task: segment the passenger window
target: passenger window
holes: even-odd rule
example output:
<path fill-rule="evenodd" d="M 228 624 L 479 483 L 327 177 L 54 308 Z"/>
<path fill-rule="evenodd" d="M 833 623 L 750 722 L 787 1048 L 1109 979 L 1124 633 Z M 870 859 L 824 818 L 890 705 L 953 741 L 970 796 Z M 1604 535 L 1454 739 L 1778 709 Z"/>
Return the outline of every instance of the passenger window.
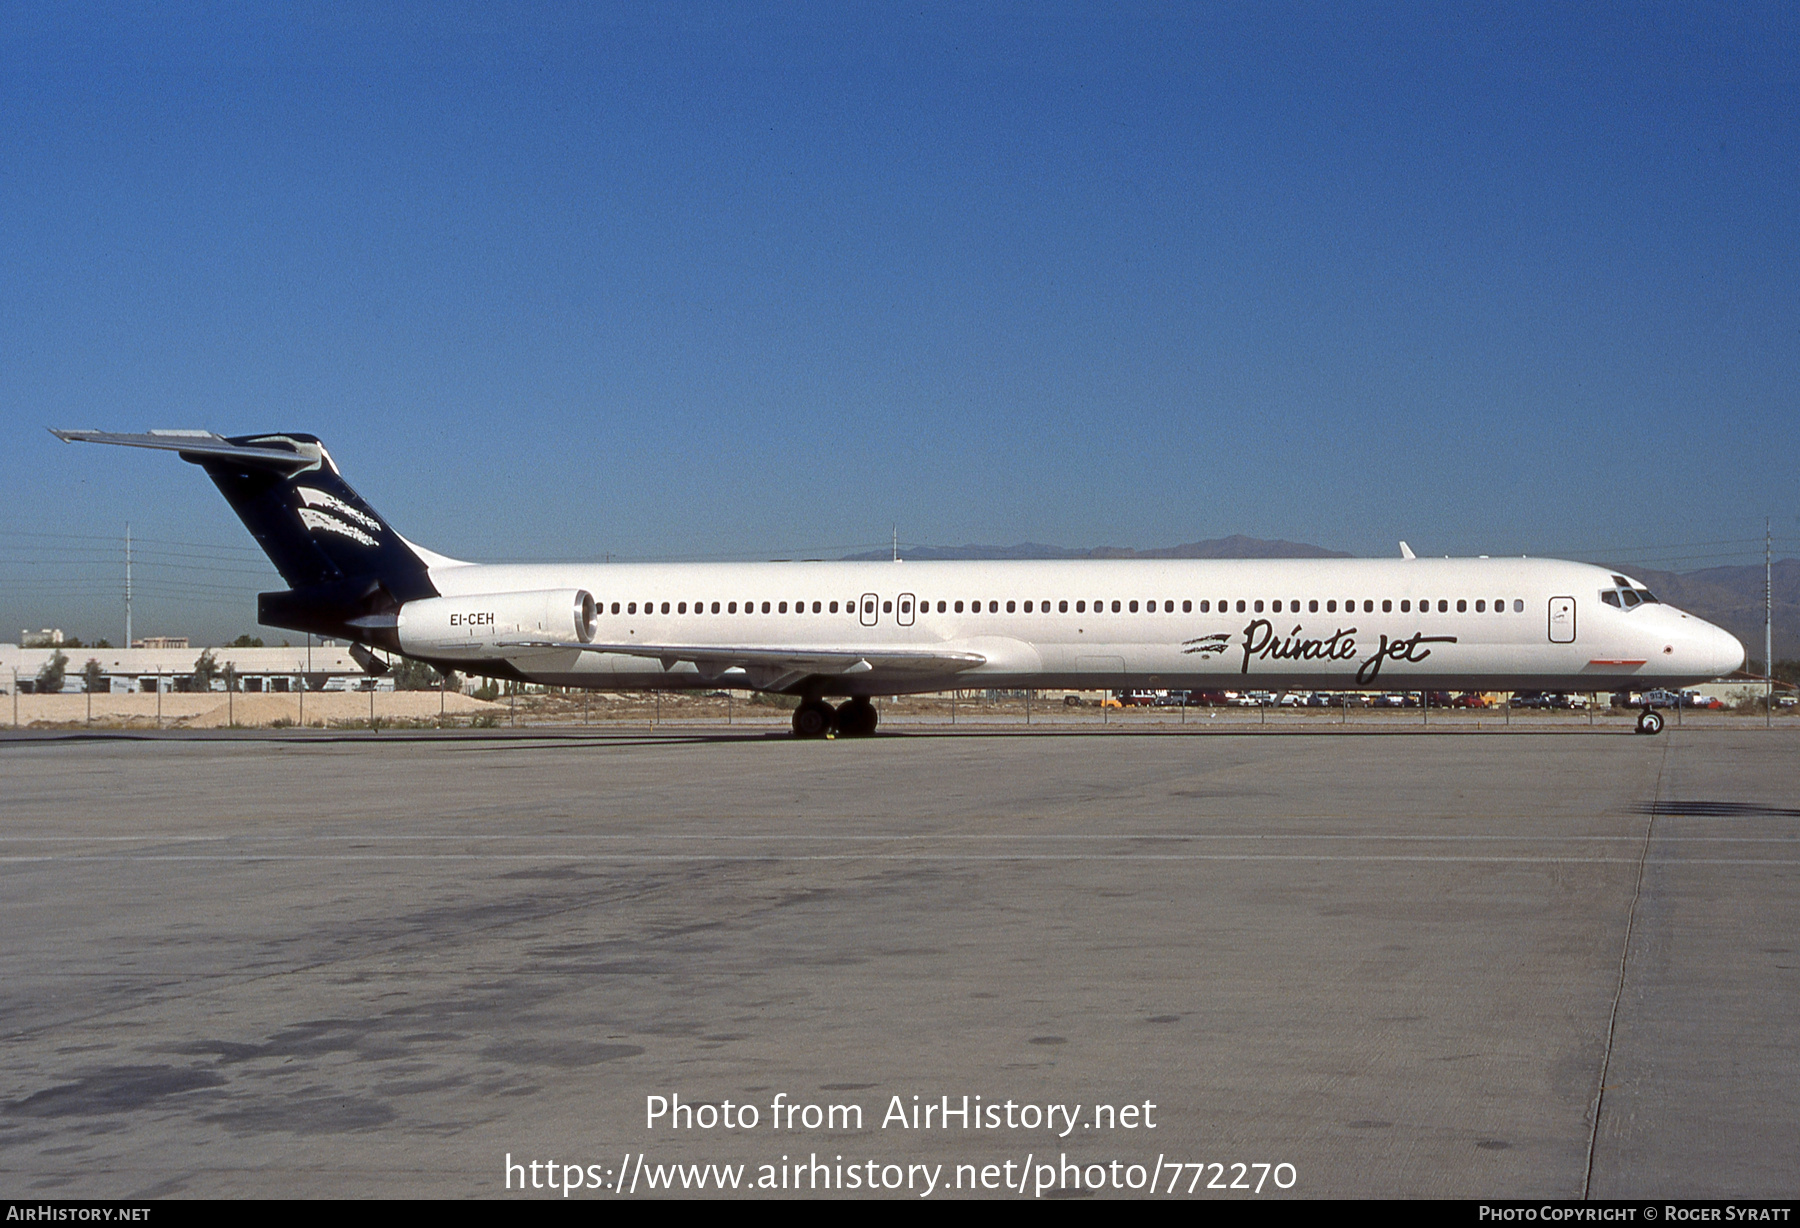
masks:
<path fill-rule="evenodd" d="M 738 603 L 734 601 L 728 603 L 727 612 L 731 614 L 736 614 L 738 609 Z M 717 613 L 717 603 L 714 603 L 714 612 Z"/>
<path fill-rule="evenodd" d="M 1404 613 L 1411 613 L 1411 602 L 1407 599 L 1403 599 L 1400 604 L 1401 612 Z"/>
<path fill-rule="evenodd" d="M 1202 600 L 1199 604 L 1200 612 L 1205 613 L 1210 613 L 1210 600 Z"/>
<path fill-rule="evenodd" d="M 954 604 L 954 612 L 960 614 L 964 612 L 964 602 L 958 599 Z"/>
<path fill-rule="evenodd" d="M 1261 599 L 1254 601 L 1254 612 L 1259 613 L 1263 612 L 1264 608 L 1264 603 Z"/>
<path fill-rule="evenodd" d="M 1467 613 L 1467 603 L 1466 599 L 1458 599 L 1456 605 L 1457 613 Z"/>
<path fill-rule="evenodd" d="M 1138 613 L 1139 603 L 1135 600 L 1131 600 L 1128 605 L 1128 612 L 1134 613 Z"/>
<path fill-rule="evenodd" d="M 1518 613 L 1522 613 L 1524 610 L 1524 604 L 1522 599 L 1514 599 L 1513 604 L 1513 612 Z"/>
<path fill-rule="evenodd" d="M 1493 612 L 1499 614 L 1505 612 L 1505 599 L 1498 599 L 1493 602 Z"/>
<path fill-rule="evenodd" d="M 1448 613 L 1448 601 L 1445 599 L 1438 599 L 1437 608 L 1439 613 Z"/>
<path fill-rule="evenodd" d="M 936 602 L 936 611 L 941 614 L 946 612 L 947 608 L 947 603 L 943 599 Z M 960 610 L 960 605 L 958 607 Z"/>
<path fill-rule="evenodd" d="M 1382 613 L 1392 613 L 1393 602 L 1387 598 L 1382 601 Z"/>
<path fill-rule="evenodd" d="M 661 613 L 668 614 L 670 610 L 670 603 L 665 601 L 661 603 Z"/>
<path fill-rule="evenodd" d="M 1111 604 L 1111 610 L 1116 613 L 1121 611 L 1121 602 L 1117 600 L 1113 600 Z"/>
<path fill-rule="evenodd" d="M 1078 600 L 1076 603 L 1076 613 L 1086 613 L 1086 602 L 1082 600 Z"/>
<path fill-rule="evenodd" d="M 988 604 L 988 613 L 999 613 L 999 604 L 997 600 L 990 600 Z"/>
<path fill-rule="evenodd" d="M 882 604 L 882 612 L 892 614 L 893 610 L 892 608 L 893 604 L 891 600 L 885 600 Z"/>
<path fill-rule="evenodd" d="M 1191 600 L 1183 600 L 1182 605 L 1182 611 L 1184 614 L 1192 612 L 1193 604 Z"/>
<path fill-rule="evenodd" d="M 781 614 L 786 614 L 788 611 L 788 602 L 784 601 L 778 602 L 777 612 Z"/>
<path fill-rule="evenodd" d="M 1308 600 L 1308 613 L 1318 613 L 1319 604 L 1317 600 Z"/>
<path fill-rule="evenodd" d="M 1277 613 L 1281 613 L 1283 609 L 1283 603 L 1279 600 L 1272 601 L 1272 612 Z"/>
<path fill-rule="evenodd" d="M 1328 600 L 1326 603 L 1327 612 L 1336 614 L 1338 605 L 1337 600 Z"/>
<path fill-rule="evenodd" d="M 620 603 L 614 601 L 611 605 L 611 612 L 614 616 L 620 614 Z"/>
<path fill-rule="evenodd" d="M 628 603 L 628 613 L 635 615 L 637 611 L 637 603 L 633 602 Z"/>
<path fill-rule="evenodd" d="M 1374 603 L 1372 599 L 1365 599 L 1363 603 L 1363 613 L 1374 613 Z"/>
<path fill-rule="evenodd" d="M 1008 600 L 1006 603 L 1006 612 L 1010 614 L 1016 612 L 1016 603 L 1012 600 Z"/>
<path fill-rule="evenodd" d="M 1236 612 L 1243 613 L 1246 609 L 1246 603 L 1242 598 L 1236 601 Z"/>
<path fill-rule="evenodd" d="M 1068 613 L 1068 603 L 1065 599 L 1058 602 L 1058 613 Z"/>
<path fill-rule="evenodd" d="M 1027 601 L 1023 603 L 1023 611 L 1028 614 L 1033 612 L 1033 601 Z"/>
<path fill-rule="evenodd" d="M 677 613 L 682 614 L 687 614 L 687 602 L 679 602 L 677 608 Z M 700 603 L 696 603 L 696 613 L 700 612 Z"/>
<path fill-rule="evenodd" d="M 1476 601 L 1476 613 L 1486 613 L 1486 602 L 1483 598 Z"/>
<path fill-rule="evenodd" d="M 812 604 L 812 613 L 817 614 L 822 612 L 820 601 L 815 600 Z M 838 613 L 838 603 L 834 601 L 830 603 L 830 613 Z"/>

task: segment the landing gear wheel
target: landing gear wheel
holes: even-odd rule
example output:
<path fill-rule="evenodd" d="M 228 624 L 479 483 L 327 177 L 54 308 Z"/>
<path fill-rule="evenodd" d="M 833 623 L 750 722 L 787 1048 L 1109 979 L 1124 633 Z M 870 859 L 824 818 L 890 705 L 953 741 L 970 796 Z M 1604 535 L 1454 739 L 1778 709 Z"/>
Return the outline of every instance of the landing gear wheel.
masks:
<path fill-rule="evenodd" d="M 878 712 L 868 698 L 858 697 L 842 705 L 837 711 L 837 720 L 840 734 L 849 737 L 868 736 L 874 734 L 878 721 Z"/>
<path fill-rule="evenodd" d="M 825 737 L 833 728 L 837 714 L 833 708 L 821 699 L 804 700 L 796 709 L 793 718 L 793 731 L 796 737 L 813 739 Z"/>
<path fill-rule="evenodd" d="M 1664 717 L 1652 709 L 1647 708 L 1639 714 L 1636 729 L 1639 734 L 1654 735 L 1658 734 L 1662 731 L 1664 724 Z"/>

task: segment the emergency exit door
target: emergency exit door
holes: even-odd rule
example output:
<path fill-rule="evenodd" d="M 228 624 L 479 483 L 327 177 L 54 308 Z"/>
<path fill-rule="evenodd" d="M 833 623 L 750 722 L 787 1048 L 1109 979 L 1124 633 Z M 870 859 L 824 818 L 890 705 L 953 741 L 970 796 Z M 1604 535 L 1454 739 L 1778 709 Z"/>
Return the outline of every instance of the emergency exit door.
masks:
<path fill-rule="evenodd" d="M 1552 597 L 1549 602 L 1548 629 L 1549 640 L 1554 643 L 1574 643 L 1576 638 L 1576 603 L 1573 597 Z"/>

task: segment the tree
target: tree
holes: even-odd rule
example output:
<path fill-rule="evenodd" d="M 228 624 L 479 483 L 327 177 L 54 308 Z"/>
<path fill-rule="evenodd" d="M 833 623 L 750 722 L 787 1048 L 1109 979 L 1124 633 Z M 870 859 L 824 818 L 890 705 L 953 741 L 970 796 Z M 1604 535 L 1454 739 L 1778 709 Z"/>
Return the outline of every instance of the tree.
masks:
<path fill-rule="evenodd" d="M 69 658 L 59 649 L 44 665 L 37 674 L 33 691 L 38 694 L 50 694 L 59 693 L 63 688 Z"/>
<path fill-rule="evenodd" d="M 447 689 L 460 689 L 458 680 L 453 672 L 446 675 L 426 663 L 402 656 L 394 665 L 392 670 L 396 690 L 407 691 L 435 690 L 447 682 Z"/>
<path fill-rule="evenodd" d="M 211 690 L 214 680 L 220 676 L 220 668 L 211 649 L 205 649 L 195 663 L 192 676 L 192 690 L 198 692 L 207 692 Z"/>
<path fill-rule="evenodd" d="M 259 637 L 252 637 L 247 634 L 242 634 L 227 647 L 240 648 L 264 648 L 264 641 Z"/>
<path fill-rule="evenodd" d="M 110 690 L 110 683 L 103 668 L 96 658 L 89 658 L 81 671 L 84 691 L 90 694 Z"/>
<path fill-rule="evenodd" d="M 95 642 L 92 646 L 97 649 L 111 649 L 112 647 L 108 639 L 102 638 Z"/>

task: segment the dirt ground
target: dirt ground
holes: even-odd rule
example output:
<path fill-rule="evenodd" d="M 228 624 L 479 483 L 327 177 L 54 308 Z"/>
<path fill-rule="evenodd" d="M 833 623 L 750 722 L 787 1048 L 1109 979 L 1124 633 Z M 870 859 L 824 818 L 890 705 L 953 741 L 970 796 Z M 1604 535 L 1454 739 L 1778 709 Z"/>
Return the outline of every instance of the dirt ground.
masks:
<path fill-rule="evenodd" d="M 321 728 L 370 726 L 371 693 L 319 692 L 305 694 L 302 722 L 302 695 L 296 694 L 163 694 L 136 693 L 81 695 L 18 695 L 16 725 L 28 728 L 143 728 L 196 729 L 293 725 Z M 440 723 L 496 723 L 507 712 L 504 704 L 487 703 L 464 694 L 429 692 L 373 693 L 373 717 L 378 724 L 434 725 Z M 10 721 L 13 709 L 0 706 L 0 721 Z"/>

